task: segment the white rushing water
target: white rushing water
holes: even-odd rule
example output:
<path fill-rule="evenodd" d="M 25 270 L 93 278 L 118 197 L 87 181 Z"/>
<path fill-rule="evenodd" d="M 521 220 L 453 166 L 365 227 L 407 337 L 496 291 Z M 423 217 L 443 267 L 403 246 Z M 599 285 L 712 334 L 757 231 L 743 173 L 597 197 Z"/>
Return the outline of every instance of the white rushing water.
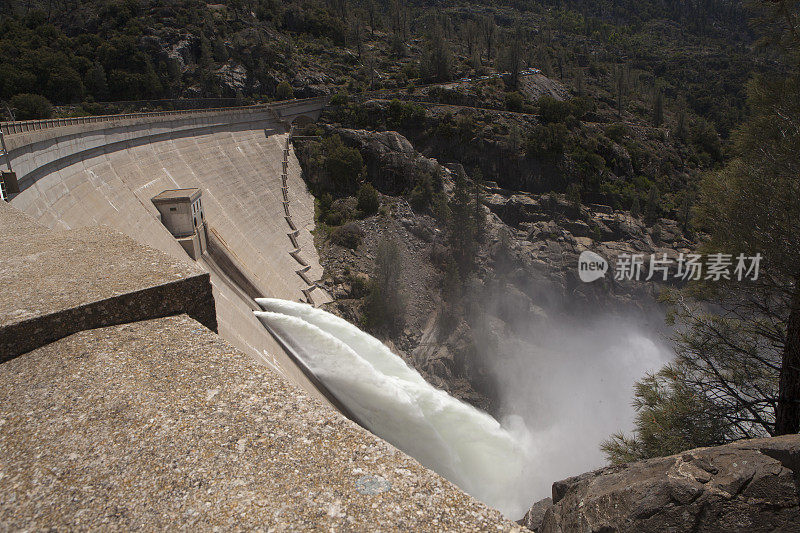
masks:
<path fill-rule="evenodd" d="M 258 317 L 290 346 L 310 369 L 353 414 L 372 431 L 482 501 L 498 509 L 511 519 L 521 518 L 532 502 L 529 495 L 517 490 L 530 463 L 528 434 L 521 419 L 512 419 L 504 426 L 489 415 L 431 386 L 413 369 L 378 340 L 343 319 L 305 304 L 275 299 L 257 299 L 266 312 L 255 312 Z"/>

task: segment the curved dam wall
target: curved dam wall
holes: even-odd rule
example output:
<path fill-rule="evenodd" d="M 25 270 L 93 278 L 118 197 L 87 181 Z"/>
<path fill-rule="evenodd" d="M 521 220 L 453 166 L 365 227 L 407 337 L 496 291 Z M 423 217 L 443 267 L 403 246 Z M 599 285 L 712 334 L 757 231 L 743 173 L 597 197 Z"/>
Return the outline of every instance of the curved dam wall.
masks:
<path fill-rule="evenodd" d="M 313 244 L 314 203 L 302 180 L 300 168 L 291 148 L 285 157 L 290 121 L 299 115 L 315 119 L 325 101 L 313 100 L 266 106 L 211 111 L 130 115 L 97 119 L 39 122 L 2 125 L 10 162 L 19 179 L 20 192 L 10 203 L 48 228 L 69 229 L 95 225 L 110 225 L 142 243 L 190 263 L 194 262 L 160 221 L 160 215 L 150 199 L 167 189 L 200 188 L 211 242 L 248 282 L 245 291 L 214 254 L 203 254 L 196 263 L 211 275 L 220 335 L 259 361 L 275 369 L 317 397 L 323 397 L 254 316 L 253 291 L 264 296 L 307 301 L 309 285 L 323 273 Z M 316 304 L 328 297 L 319 288 L 309 293 Z M 285 189 L 282 177 L 285 158 L 287 163 Z"/>

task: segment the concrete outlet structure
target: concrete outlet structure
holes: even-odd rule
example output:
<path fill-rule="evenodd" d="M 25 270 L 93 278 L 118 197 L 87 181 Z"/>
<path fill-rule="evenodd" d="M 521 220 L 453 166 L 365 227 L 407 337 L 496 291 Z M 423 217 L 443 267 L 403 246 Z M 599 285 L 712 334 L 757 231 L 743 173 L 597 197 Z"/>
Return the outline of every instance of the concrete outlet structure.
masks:
<path fill-rule="evenodd" d="M 207 229 L 202 204 L 200 189 L 193 188 L 191 189 L 178 189 L 164 191 L 151 199 L 160 213 L 162 222 L 177 240 L 192 259 L 196 260 L 207 251 Z"/>

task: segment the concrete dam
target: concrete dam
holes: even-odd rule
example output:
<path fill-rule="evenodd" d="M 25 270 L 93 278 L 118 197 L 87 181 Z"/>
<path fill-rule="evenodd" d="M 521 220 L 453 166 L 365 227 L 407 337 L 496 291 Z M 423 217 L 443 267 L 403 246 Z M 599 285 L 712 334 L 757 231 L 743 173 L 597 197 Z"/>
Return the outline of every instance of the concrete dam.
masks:
<path fill-rule="evenodd" d="M 292 300 L 314 298 L 318 304 L 327 298 L 319 289 L 313 296 L 305 293 L 321 275 L 311 233 L 314 213 L 313 201 L 301 179 L 299 165 L 290 148 L 287 167 L 288 187 L 284 197 L 281 179 L 283 158 L 290 122 L 299 118 L 316 119 L 325 100 L 316 99 L 269 107 L 221 111 L 130 116 L 103 121 L 56 126 L 58 121 L 38 124 L 41 128 L 22 132 L 23 126 L 6 125 L 6 142 L 10 165 L 17 174 L 21 190 L 11 204 L 47 227 L 67 229 L 103 224 L 113 227 L 140 242 L 180 259 L 187 259 L 186 253 L 163 223 L 151 199 L 164 190 L 200 188 L 213 251 L 221 249 L 229 260 L 235 261 L 257 293 Z M 212 276 L 220 336 L 284 375 L 314 394 L 315 390 L 252 316 L 254 294 L 242 294 L 241 283 L 232 283 L 212 252 L 198 258 L 198 264 Z"/>
<path fill-rule="evenodd" d="M 19 192 L 0 204 L 0 282 L 6 287 L 0 306 L 0 444 L 8 458 L 0 464 L 0 521 L 12 528 L 195 529 L 361 530 L 518 530 L 516 525 L 336 411 L 348 412 L 283 345 L 270 336 L 254 311 L 261 310 L 255 299 L 266 297 L 319 304 L 330 299 L 315 283 L 323 273 L 313 244 L 314 206 L 288 139 L 293 122 L 316 120 L 326 100 L 308 99 L 254 107 L 3 123 L 5 161 L 18 178 Z M 203 228 L 203 250 L 192 258 L 185 238 L 177 238 L 155 197 L 185 190 L 192 191 L 192 213 Z"/>

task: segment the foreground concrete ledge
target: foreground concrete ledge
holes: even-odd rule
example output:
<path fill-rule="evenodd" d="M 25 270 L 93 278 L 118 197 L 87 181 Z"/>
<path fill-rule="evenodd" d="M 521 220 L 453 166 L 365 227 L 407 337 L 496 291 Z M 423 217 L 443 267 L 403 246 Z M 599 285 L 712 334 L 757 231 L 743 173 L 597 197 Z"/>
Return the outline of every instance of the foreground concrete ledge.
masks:
<path fill-rule="evenodd" d="M 38 223 L 32 218 L 5 202 L 0 202 L 0 229 L 2 229 L 2 237 L 4 241 L 10 239 L 14 240 L 18 239 L 46 233 L 51 230 Z"/>
<path fill-rule="evenodd" d="M 80 332 L 0 365 L 0 524 L 10 530 L 50 529 L 163 530 L 490 531 L 521 529 L 399 451 L 249 359 L 189 317 L 183 315 Z"/>
<path fill-rule="evenodd" d="M 26 216 L 4 202 L 0 202 L 0 226 L 4 231 L 0 243 L 0 328 L 0 361 L 19 355 L 75 332 L 98 327 L 183 313 L 187 313 L 211 329 L 216 329 L 216 316 L 209 275 L 193 265 L 141 245 L 123 234 L 105 227 L 98 226 L 66 231 L 46 231 Z"/>

